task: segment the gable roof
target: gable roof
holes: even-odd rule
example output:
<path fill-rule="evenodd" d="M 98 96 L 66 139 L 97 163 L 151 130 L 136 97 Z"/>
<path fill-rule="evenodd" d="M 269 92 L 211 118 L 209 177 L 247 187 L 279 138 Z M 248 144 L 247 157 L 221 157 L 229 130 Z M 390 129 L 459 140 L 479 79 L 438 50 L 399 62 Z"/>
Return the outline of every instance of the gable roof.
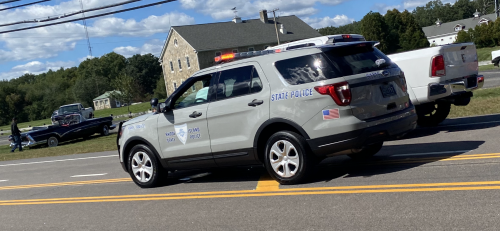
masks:
<path fill-rule="evenodd" d="M 427 37 L 433 37 L 441 35 L 448 34 L 456 33 L 455 28 L 458 24 L 465 26 L 465 30 L 467 30 L 471 28 L 475 28 L 478 25 L 480 25 L 479 22 L 482 19 L 486 19 L 490 21 L 491 21 L 491 18 L 496 18 L 495 12 L 494 14 L 490 14 L 482 16 L 478 18 L 471 18 L 450 22 L 441 24 L 441 26 L 437 26 L 435 25 L 422 28 L 423 31 Z"/>
<path fill-rule="evenodd" d="M 116 92 L 117 94 L 121 94 L 121 92 L 119 91 L 108 91 L 103 94 L 99 96 L 98 97 L 93 99 L 93 101 L 104 99 L 106 99 L 111 97 L 111 93 Z"/>
<path fill-rule="evenodd" d="M 270 20 L 266 24 L 258 19 L 245 20 L 241 23 L 235 23 L 231 21 L 227 22 L 204 24 L 181 26 L 174 26 L 171 28 L 181 35 L 195 50 L 200 51 L 214 50 L 232 48 L 256 45 L 267 44 L 271 45 L 277 43 L 276 33 L 274 21 Z M 282 23 L 288 32 L 287 34 L 280 34 L 280 42 L 287 42 L 322 36 L 321 34 L 296 16 L 285 16 L 277 19 L 278 25 L 278 31 Z"/>

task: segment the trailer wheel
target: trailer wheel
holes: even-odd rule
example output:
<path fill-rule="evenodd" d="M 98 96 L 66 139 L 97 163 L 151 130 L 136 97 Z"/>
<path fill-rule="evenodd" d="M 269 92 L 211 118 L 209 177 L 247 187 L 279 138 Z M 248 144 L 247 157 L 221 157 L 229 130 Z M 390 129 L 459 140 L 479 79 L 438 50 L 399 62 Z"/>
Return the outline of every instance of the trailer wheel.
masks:
<path fill-rule="evenodd" d="M 419 126 L 426 127 L 437 126 L 446 119 L 450 112 L 451 108 L 451 103 L 441 102 L 437 103 L 432 103 L 420 105 L 416 105 L 416 110 L 418 117 L 417 122 Z"/>

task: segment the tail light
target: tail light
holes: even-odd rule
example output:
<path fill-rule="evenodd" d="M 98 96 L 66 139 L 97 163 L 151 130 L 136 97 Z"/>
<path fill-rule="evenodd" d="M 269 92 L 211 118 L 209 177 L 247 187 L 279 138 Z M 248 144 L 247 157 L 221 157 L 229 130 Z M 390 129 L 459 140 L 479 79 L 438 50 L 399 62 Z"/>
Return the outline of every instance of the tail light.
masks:
<path fill-rule="evenodd" d="M 402 85 L 401 87 L 404 93 L 405 92 L 406 94 L 407 90 L 407 84 L 404 72 L 402 70 L 400 76 L 401 85 Z"/>
<path fill-rule="evenodd" d="M 441 55 L 437 55 L 439 56 L 434 56 L 432 60 L 432 76 L 434 77 L 445 76 L 446 74 L 445 65 L 445 61 L 443 56 Z"/>
<path fill-rule="evenodd" d="M 352 98 L 351 93 L 348 82 L 340 82 L 342 83 L 330 84 L 332 85 L 319 86 L 315 87 L 315 90 L 322 95 L 330 95 L 337 105 L 342 106 L 348 106 L 350 103 Z"/>
<path fill-rule="evenodd" d="M 484 81 L 484 76 L 478 76 L 477 81 L 479 83 L 483 83 Z"/>

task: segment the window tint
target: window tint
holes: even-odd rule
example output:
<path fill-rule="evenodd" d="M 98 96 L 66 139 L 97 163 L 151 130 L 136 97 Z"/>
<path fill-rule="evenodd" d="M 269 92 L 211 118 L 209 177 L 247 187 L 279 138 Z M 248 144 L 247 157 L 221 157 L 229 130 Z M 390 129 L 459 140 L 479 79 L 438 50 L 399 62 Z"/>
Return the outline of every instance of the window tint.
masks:
<path fill-rule="evenodd" d="M 174 105 L 174 109 L 178 109 L 196 105 L 199 104 L 206 103 L 208 100 L 208 95 L 209 91 L 210 81 L 212 77 L 211 75 L 207 75 L 206 77 L 191 84 L 181 95 L 176 101 Z"/>
<path fill-rule="evenodd" d="M 304 56 L 276 62 L 275 65 L 278 70 L 283 77 L 289 84 L 296 85 L 319 81 L 336 78 L 339 77 L 339 73 L 335 72 L 335 71 L 322 54 L 316 54 L 312 55 Z"/>
<path fill-rule="evenodd" d="M 222 71 L 217 84 L 217 100 L 235 97 L 248 94 L 252 91 L 250 91 L 251 79 L 253 83 L 253 76 L 252 76 L 254 68 L 253 66 L 248 66 Z M 260 81 L 255 82 L 261 82 Z"/>
<path fill-rule="evenodd" d="M 369 45 L 363 46 L 358 45 L 356 46 L 349 46 L 333 48 L 324 51 L 324 52 L 334 67 L 334 69 L 338 70 L 344 76 L 354 75 L 369 72 L 385 69 L 388 67 L 393 67 L 391 60 L 387 56 L 377 49 Z M 382 60 L 386 62 L 384 64 L 378 65 L 376 60 Z"/>
<path fill-rule="evenodd" d="M 251 91 L 251 93 L 256 93 L 261 91 L 262 89 L 262 83 L 257 71 L 254 66 L 252 73 Z"/>

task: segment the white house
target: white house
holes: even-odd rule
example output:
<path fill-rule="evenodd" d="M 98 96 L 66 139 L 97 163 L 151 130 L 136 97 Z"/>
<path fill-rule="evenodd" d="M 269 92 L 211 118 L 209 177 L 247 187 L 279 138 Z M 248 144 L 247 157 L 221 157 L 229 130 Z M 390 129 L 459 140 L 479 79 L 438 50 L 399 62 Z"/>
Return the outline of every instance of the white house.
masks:
<path fill-rule="evenodd" d="M 482 16 L 477 10 L 471 18 L 446 23 L 442 23 L 439 19 L 435 22 L 435 25 L 422 28 L 428 40 L 431 45 L 441 45 L 450 44 L 456 41 L 457 36 L 459 31 L 463 30 L 467 32 L 470 28 L 474 28 L 479 25 L 483 24 L 487 24 L 492 21 L 496 19 L 495 13 Z"/>

